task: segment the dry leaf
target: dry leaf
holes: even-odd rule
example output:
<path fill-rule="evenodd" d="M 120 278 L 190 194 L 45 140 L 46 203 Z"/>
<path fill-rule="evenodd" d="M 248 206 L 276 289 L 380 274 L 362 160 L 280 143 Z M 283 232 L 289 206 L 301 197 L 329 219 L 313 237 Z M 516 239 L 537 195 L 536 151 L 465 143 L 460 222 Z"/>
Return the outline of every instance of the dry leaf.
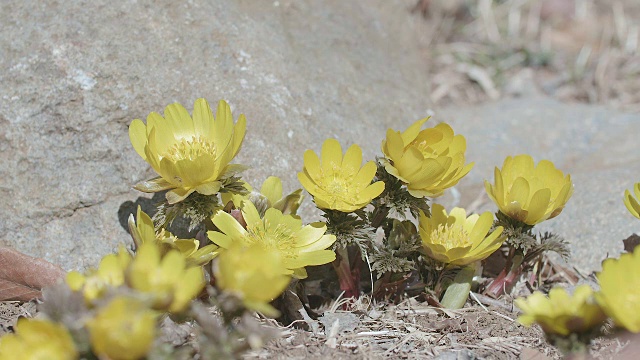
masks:
<path fill-rule="evenodd" d="M 27 301 L 41 297 L 41 288 L 55 284 L 64 279 L 66 272 L 60 267 L 40 258 L 35 258 L 6 247 L 0 247 L 0 301 L 16 300 L 19 301 Z"/>

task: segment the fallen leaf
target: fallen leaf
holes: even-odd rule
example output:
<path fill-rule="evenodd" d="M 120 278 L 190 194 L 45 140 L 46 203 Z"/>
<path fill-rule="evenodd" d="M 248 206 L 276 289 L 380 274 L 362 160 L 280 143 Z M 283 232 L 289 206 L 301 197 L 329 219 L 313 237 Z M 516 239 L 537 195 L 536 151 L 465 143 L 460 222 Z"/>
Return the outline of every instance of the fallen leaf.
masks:
<path fill-rule="evenodd" d="M 7 247 L 0 247 L 0 301 L 28 301 L 42 296 L 41 289 L 47 286 L 55 284 L 64 279 L 66 272 L 60 267 L 40 258 L 36 258 L 26 255 Z"/>

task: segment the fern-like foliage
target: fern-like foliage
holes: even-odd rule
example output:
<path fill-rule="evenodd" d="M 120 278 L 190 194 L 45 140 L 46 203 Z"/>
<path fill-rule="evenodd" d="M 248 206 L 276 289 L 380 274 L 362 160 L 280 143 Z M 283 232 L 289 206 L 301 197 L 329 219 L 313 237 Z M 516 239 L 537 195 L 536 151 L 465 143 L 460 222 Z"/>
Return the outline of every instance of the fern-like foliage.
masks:
<path fill-rule="evenodd" d="M 361 255 L 364 261 L 367 254 L 372 253 L 373 247 L 373 242 L 375 238 L 375 229 L 369 225 L 367 221 L 356 215 L 351 213 L 345 213 L 333 210 L 325 210 L 322 216 L 326 218 L 327 232 L 336 236 L 336 241 L 331 249 L 334 250 L 341 248 L 346 248 L 350 245 L 356 245 L 360 250 Z"/>
<path fill-rule="evenodd" d="M 412 196 L 407 190 L 403 182 L 387 172 L 379 159 L 377 159 L 377 166 L 376 179 L 385 182 L 385 191 L 373 202 L 374 206 L 385 206 L 391 209 L 391 215 L 404 220 L 409 212 L 414 218 L 418 218 L 421 211 L 429 217 L 429 206 L 426 198 L 417 198 Z"/>

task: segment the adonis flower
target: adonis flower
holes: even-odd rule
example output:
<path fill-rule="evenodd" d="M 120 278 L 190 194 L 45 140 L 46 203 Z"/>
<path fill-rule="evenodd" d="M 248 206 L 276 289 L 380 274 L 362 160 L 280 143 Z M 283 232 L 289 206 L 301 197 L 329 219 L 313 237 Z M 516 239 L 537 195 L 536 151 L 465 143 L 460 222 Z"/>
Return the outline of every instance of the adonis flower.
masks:
<path fill-rule="evenodd" d="M 283 266 L 283 262 L 279 252 L 272 250 L 265 251 L 262 246 L 256 245 L 245 247 L 240 245 L 234 246 L 221 254 L 216 263 L 215 271 L 216 283 L 223 291 L 233 294 L 239 298 L 247 308 L 259 311 L 268 316 L 277 316 L 278 312 L 268 303 L 283 292 L 290 282 L 290 276 L 283 274 L 287 271 Z"/>
<path fill-rule="evenodd" d="M 488 195 L 495 202 L 502 213 L 514 219 L 530 225 L 534 225 L 543 221 L 554 217 L 560 214 L 573 192 L 573 186 L 570 175 L 565 175 L 555 167 L 553 163 L 547 160 L 541 160 L 536 167 L 530 155 L 519 155 L 514 157 L 506 157 L 502 169 L 495 168 L 495 185 L 491 184 L 485 180 L 485 187 Z"/>
<path fill-rule="evenodd" d="M 147 242 L 156 243 L 160 248 L 163 254 L 172 249 L 178 250 L 187 260 L 188 265 L 195 265 L 199 266 L 209 262 L 216 256 L 218 247 L 212 243 L 199 249 L 200 242 L 195 239 L 179 239 L 170 232 L 165 229 L 161 229 L 158 233 L 156 233 L 153 222 L 149 216 L 141 210 L 141 206 L 138 206 L 137 213 L 137 224 L 132 215 L 131 215 L 128 222 L 130 232 L 137 247 Z"/>
<path fill-rule="evenodd" d="M 421 213 L 419 221 L 419 229 L 424 251 L 427 255 L 441 262 L 462 266 L 484 259 L 500 248 L 505 239 L 501 234 L 503 229 L 500 225 L 492 233 L 488 235 L 493 223 L 493 216 L 490 212 L 486 212 L 481 215 L 474 214 L 467 217 L 465 209 L 459 208 L 453 208 L 448 216 L 444 207 L 438 204 L 433 204 L 431 211 L 431 218 Z"/>
<path fill-rule="evenodd" d="M 283 197 L 283 188 L 281 179 L 274 176 L 270 176 L 263 182 L 259 193 L 255 191 L 248 183 L 244 182 L 243 186 L 247 189 L 249 193 L 245 195 L 230 193 L 225 193 L 221 194 L 223 204 L 233 203 L 236 208 L 242 208 L 242 201 L 248 200 L 253 202 L 261 213 L 272 207 L 277 209 L 286 214 L 296 215 L 297 211 L 301 204 L 303 199 L 302 190 L 298 189 Z M 260 203 L 260 206 L 255 203 Z"/>
<path fill-rule="evenodd" d="M 593 290 L 586 284 L 575 288 L 573 295 L 569 295 L 565 289 L 557 287 L 550 290 L 548 297 L 537 291 L 526 298 L 515 299 L 515 304 L 524 312 L 517 320 L 526 327 L 534 323 L 538 323 L 547 334 L 566 336 L 572 333 L 584 333 L 603 323 L 606 318 L 600 307 L 593 298 Z"/>
<path fill-rule="evenodd" d="M 173 313 L 178 313 L 184 310 L 192 300 L 201 292 L 205 285 L 202 267 L 188 267 L 184 257 L 178 250 L 171 250 L 162 256 L 159 247 L 154 243 L 144 243 L 140 247 L 128 270 L 126 280 L 131 287 L 150 296 L 154 301 L 154 309 L 165 309 Z"/>
<path fill-rule="evenodd" d="M 367 162 L 362 168 L 362 149 L 355 144 L 348 148 L 343 158 L 342 148 L 336 139 L 327 139 L 323 144 L 321 152 L 322 161 L 312 150 L 307 150 L 304 154 L 304 167 L 302 172 L 298 173 L 298 178 L 302 185 L 314 198 L 317 207 L 323 209 L 330 209 L 345 212 L 351 212 L 361 208 L 370 203 L 372 199 L 380 195 L 384 190 L 384 183 L 380 181 L 371 184 L 376 172 L 376 166 L 373 161 Z"/>
<path fill-rule="evenodd" d="M 89 331 L 90 340 L 93 351 L 100 359 L 125 360 L 141 359 L 148 353 L 155 338 L 156 332 L 156 320 L 157 314 L 140 301 L 132 298 L 122 297 L 116 297 L 98 312 L 87 324 Z"/>
<path fill-rule="evenodd" d="M 625 190 L 624 199 L 624 203 L 630 213 L 635 217 L 640 219 L 640 204 L 637 199 L 640 199 L 640 183 L 636 183 L 634 186 L 634 192 L 635 198 L 629 190 Z"/>
<path fill-rule="evenodd" d="M 111 254 L 104 256 L 100 262 L 98 269 L 89 271 L 84 275 L 76 271 L 69 272 L 66 279 L 67 283 L 72 290 L 77 291 L 82 291 L 85 300 L 89 303 L 103 295 L 108 288 L 114 288 L 123 285 L 125 281 L 125 272 L 132 259 L 127 251 L 122 246 L 117 254 Z"/>
<path fill-rule="evenodd" d="M 640 256 L 640 246 L 636 246 L 634 252 L 622 254 L 619 259 L 608 259 L 603 262 L 602 271 L 596 275 L 600 285 L 600 291 L 595 295 L 598 302 L 603 308 L 606 314 L 612 318 L 617 325 L 635 333 L 640 333 Z"/>
<path fill-rule="evenodd" d="M 221 179 L 238 171 L 239 166 L 229 164 L 239 151 L 245 134 L 246 122 L 244 115 L 240 115 L 234 127 L 230 106 L 223 99 L 219 102 L 215 120 L 206 99 L 198 99 L 195 103 L 192 118 L 182 105 L 175 103 L 165 107 L 164 119 L 160 114 L 153 112 L 148 115 L 146 124 L 136 118 L 129 127 L 129 134 L 132 145 L 138 154 L 153 167 L 160 177 L 137 184 L 134 188 L 146 192 L 155 192 L 170 190 L 166 195 L 168 202 L 172 204 L 182 201 L 195 191 L 204 195 L 212 195 L 217 193 L 222 185 Z"/>
<path fill-rule="evenodd" d="M 257 246 L 267 251 L 274 251 L 280 254 L 285 274 L 292 274 L 299 279 L 307 276 L 304 266 L 322 265 L 335 260 L 335 252 L 325 249 L 333 244 L 336 240 L 335 235 L 325 235 L 326 225 L 320 222 L 302 226 L 302 221 L 298 216 L 286 215 L 274 208 L 267 209 L 262 219 L 254 204 L 244 200 L 242 208 L 242 215 L 246 223 L 246 229 L 230 214 L 220 211 L 212 217 L 213 224 L 221 231 L 209 231 L 207 237 L 222 248 L 228 249 L 234 246 Z"/>
<path fill-rule="evenodd" d="M 420 130 L 422 126 L 429 118 L 416 121 L 403 133 L 388 128 L 386 139 L 382 143 L 382 151 L 385 156 L 383 163 L 387 172 L 406 184 L 408 192 L 413 196 L 419 198 L 427 196 L 435 197 L 441 195 L 445 189 L 453 186 L 472 169 L 473 163 L 465 165 L 466 139 L 461 135 L 455 135 L 451 127 L 445 123 L 441 123 L 432 128 Z"/>
<path fill-rule="evenodd" d="M 65 327 L 59 324 L 45 320 L 20 318 L 16 326 L 14 334 L 6 334 L 0 338 L 0 360 L 12 360 L 16 359 L 27 360 L 38 360 L 42 359 L 55 360 L 73 360 L 78 359 L 79 355 L 71 336 Z"/>

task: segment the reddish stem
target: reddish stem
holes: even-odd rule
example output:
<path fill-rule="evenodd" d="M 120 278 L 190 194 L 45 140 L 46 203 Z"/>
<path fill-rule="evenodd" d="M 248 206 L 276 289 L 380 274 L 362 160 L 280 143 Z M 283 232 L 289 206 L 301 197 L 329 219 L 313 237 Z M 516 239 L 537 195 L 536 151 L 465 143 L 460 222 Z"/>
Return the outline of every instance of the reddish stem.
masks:
<path fill-rule="evenodd" d="M 337 274 L 339 281 L 340 289 L 344 291 L 344 298 L 358 298 L 360 294 L 360 264 L 361 260 L 359 254 L 354 260 L 353 268 L 351 264 L 350 264 L 348 252 L 347 248 L 341 248 L 336 250 L 336 259 L 332 264 Z"/>
<path fill-rule="evenodd" d="M 494 280 L 490 284 L 485 291 L 485 295 L 497 298 L 502 295 L 511 291 L 522 271 L 522 266 L 523 256 L 518 254 L 513 257 L 510 266 L 506 266 Z M 509 270 L 507 274 L 507 269 Z"/>

